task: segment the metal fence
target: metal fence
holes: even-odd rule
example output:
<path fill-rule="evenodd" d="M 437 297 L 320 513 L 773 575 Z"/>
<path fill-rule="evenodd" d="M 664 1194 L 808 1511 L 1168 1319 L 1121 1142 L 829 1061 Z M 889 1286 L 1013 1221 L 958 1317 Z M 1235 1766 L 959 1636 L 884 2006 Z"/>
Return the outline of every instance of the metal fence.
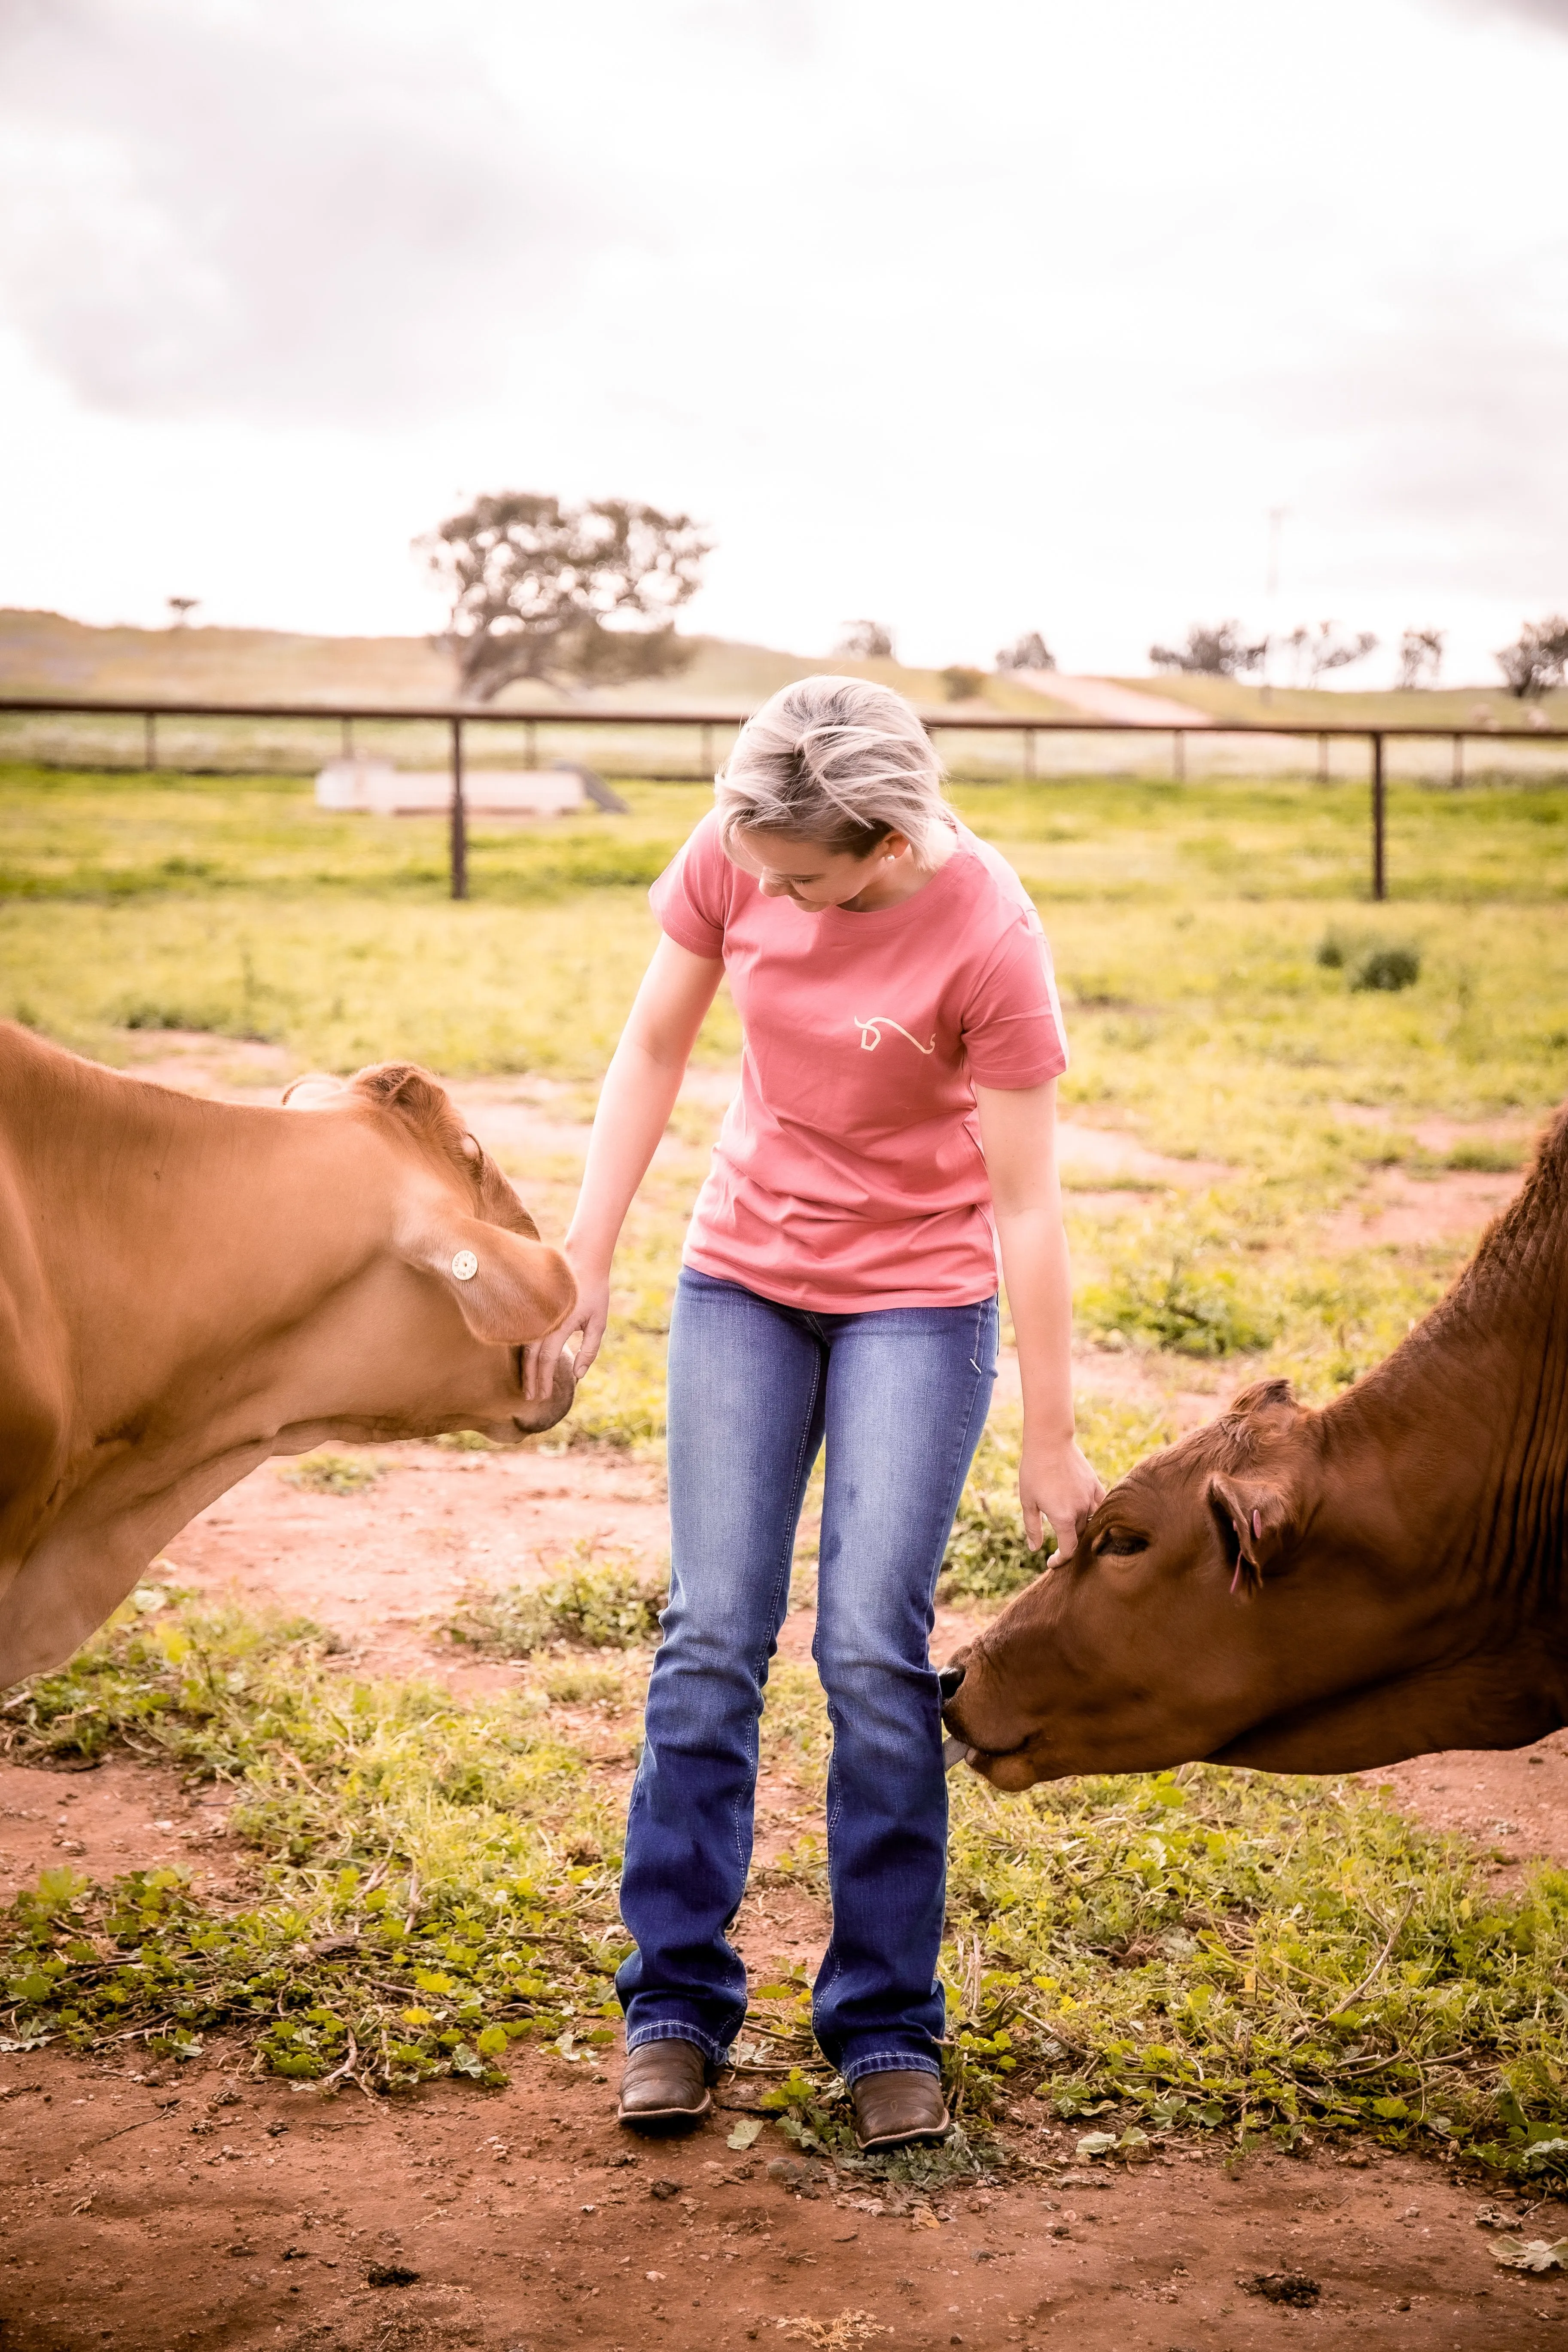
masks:
<path fill-rule="evenodd" d="M 710 709 L 584 709 L 532 713 L 471 706 L 395 706 L 153 701 L 122 698 L 0 698 L 0 715 L 81 716 L 141 719 L 144 766 L 158 766 L 158 721 L 166 719 L 301 722 L 338 727 L 342 754 L 353 752 L 355 724 L 439 726 L 447 731 L 451 789 L 449 804 L 450 888 L 455 899 L 468 896 L 468 814 L 464 785 L 468 730 L 500 727 L 523 730 L 525 765 L 537 766 L 539 730 L 679 730 L 695 731 L 700 744 L 699 776 L 705 781 L 714 773 L 714 735 L 731 733 L 743 722 L 744 714 Z M 1378 901 L 1386 898 L 1386 746 L 1398 740 L 1450 743 L 1453 783 L 1464 783 L 1466 745 L 1474 741 L 1533 749 L 1568 741 L 1568 729 L 1468 727 L 1435 724 L 1305 726 L 1285 722 L 1219 723 L 1196 713 L 1190 727 L 1163 727 L 1122 719 L 968 712 L 923 714 L 927 732 L 1017 738 L 1024 780 L 1037 782 L 1036 747 L 1039 736 L 1077 735 L 1170 738 L 1173 774 L 1185 780 L 1187 738 L 1289 740 L 1317 742 L 1319 779 L 1328 781 L 1330 744 L 1349 740 L 1367 746 L 1371 842 L 1371 896 Z"/>

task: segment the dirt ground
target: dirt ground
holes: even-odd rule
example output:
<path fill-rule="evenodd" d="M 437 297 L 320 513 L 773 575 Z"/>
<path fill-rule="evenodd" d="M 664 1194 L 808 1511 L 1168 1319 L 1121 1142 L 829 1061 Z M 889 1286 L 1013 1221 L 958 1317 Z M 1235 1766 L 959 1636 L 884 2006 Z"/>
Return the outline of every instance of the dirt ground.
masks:
<path fill-rule="evenodd" d="M 0 2352 L 174 2352 L 474 2347 L 474 2352 L 780 2345 L 1128 2352 L 1235 2352 L 1294 2344 L 1502 2351 L 1561 2340 L 1568 2288 L 1498 2268 L 1477 2208 L 1502 2210 L 1531 2238 L 1568 2235 L 1568 2209 L 1458 2182 L 1440 2162 L 1362 2151 L 1246 2158 L 1199 2150 L 1117 2173 L 1074 2167 L 1076 2130 L 1022 2099 L 1005 2128 L 1025 2171 L 1007 2188 L 953 2193 L 916 2215 L 804 2168 L 771 2126 L 747 2152 L 726 2145 L 751 2086 L 729 2086 L 711 2122 L 689 2140 L 648 2144 L 618 2131 L 612 2117 L 618 2059 L 529 2054 L 503 2091 L 444 2083 L 395 2104 L 254 2078 L 240 2050 L 211 2042 L 199 2062 L 77 2061 L 48 2050 L 0 2054 Z M 530 1580 L 579 1537 L 625 1549 L 651 1570 L 668 1554 L 662 1476 L 656 1464 L 594 1449 L 473 1454 L 412 1444 L 374 1449 L 384 1475 L 348 1496 L 305 1491 L 268 1464 L 184 1531 L 162 1572 L 181 1583 L 307 1612 L 341 1634 L 347 1671 L 436 1676 L 456 1688 L 496 1687 L 519 1670 L 454 1648 L 441 1630 L 464 1588 Z M 227 1799 L 125 1758 L 87 1773 L 0 1768 L 0 1897 L 66 1857 L 93 1874 L 179 1860 L 216 1896 L 244 1885 L 246 1860 L 227 1833 Z M 1470 1838 L 1504 1885 L 1537 1854 L 1568 1864 L 1568 1733 L 1514 1755 L 1438 1755 L 1370 1776 L 1422 1819 Z M 1159 1400 L 1186 1426 L 1223 1407 L 1236 1379 L 1089 1350 L 1084 1384 Z M 521 1081 L 459 1089 L 477 1133 L 519 1150 L 574 1149 L 582 1132 Z M 749 1898 L 736 1933 L 750 1959 L 817 1958 L 827 1924 L 810 1896 L 773 1891 Z M 1470 1176 L 1403 1188 L 1442 1231 L 1491 1214 L 1513 1180 Z M 157 1074 L 196 1089 L 266 1100 L 278 1077 L 265 1063 L 216 1066 L 163 1045 Z M 1085 1131 L 1068 1171 L 1178 1181 L 1128 1139 Z M 610 1774 L 630 1775 L 626 1724 L 565 1709 L 563 1722 Z M 761 1789 L 759 1853 L 793 1833 L 804 1797 L 784 1780 Z M 786 1621 L 784 1654 L 809 1654 L 811 1612 Z M 1411 1204 L 1382 1178 L 1370 1214 L 1405 1217 Z M 1300 2306 L 1268 2295 L 1287 2273 L 1312 2282 Z M 957 1645 L 966 1621 L 944 1612 L 937 1654 Z"/>

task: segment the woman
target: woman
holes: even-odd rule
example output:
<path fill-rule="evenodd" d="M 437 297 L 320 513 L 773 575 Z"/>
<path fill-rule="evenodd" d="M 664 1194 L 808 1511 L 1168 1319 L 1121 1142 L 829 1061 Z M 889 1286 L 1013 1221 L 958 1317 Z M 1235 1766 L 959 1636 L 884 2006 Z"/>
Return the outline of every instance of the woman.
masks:
<path fill-rule="evenodd" d="M 826 1811 L 834 1932 L 814 1987 L 814 2031 L 850 2088 L 860 2145 L 879 2149 L 946 2134 L 938 2053 L 945 2015 L 935 1972 L 943 1916 L 947 1819 L 938 1687 L 928 1653 L 936 1577 L 993 1390 L 997 1340 L 997 1243 L 1018 1343 L 1025 1406 L 1020 1496 L 1031 1549 L 1049 1519 L 1066 1554 L 1102 1490 L 1073 1439 L 1068 1267 L 1054 1158 L 1054 1086 L 1067 1055 L 1046 944 L 1031 903 L 1004 859 L 958 824 L 942 798 L 942 769 L 914 711 L 887 688 L 816 677 L 777 693 L 743 729 L 706 817 L 650 894 L 663 932 L 605 1081 L 567 1250 L 580 1289 L 572 1321 L 530 1352 L 530 1393 L 547 1393 L 561 1345 L 580 1333 L 578 1375 L 593 1362 L 605 1325 L 612 1256 L 625 1215 L 666 1126 L 700 1023 L 726 973 L 746 1036 L 742 1076 L 689 1228 L 671 1320 L 668 1412 L 673 1576 L 628 1821 L 621 1907 L 637 1947 L 616 1979 L 628 2029 L 620 2120 L 663 2130 L 696 2122 L 746 2010 L 745 1966 L 726 1938 L 747 1884 L 763 1685 L 787 1605 L 792 1551 L 808 1473 L 826 1444 L 816 1644 L 834 1734 Z"/>

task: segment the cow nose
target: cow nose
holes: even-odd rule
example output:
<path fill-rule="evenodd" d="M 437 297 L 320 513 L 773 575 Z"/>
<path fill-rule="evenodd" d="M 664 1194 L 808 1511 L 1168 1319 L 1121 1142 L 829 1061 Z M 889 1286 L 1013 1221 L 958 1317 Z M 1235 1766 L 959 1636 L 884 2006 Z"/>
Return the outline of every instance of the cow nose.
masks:
<path fill-rule="evenodd" d="M 949 1705 L 956 1695 L 964 1678 L 965 1671 L 963 1664 L 948 1666 L 940 1671 L 938 1676 L 939 1690 L 942 1706 Z"/>

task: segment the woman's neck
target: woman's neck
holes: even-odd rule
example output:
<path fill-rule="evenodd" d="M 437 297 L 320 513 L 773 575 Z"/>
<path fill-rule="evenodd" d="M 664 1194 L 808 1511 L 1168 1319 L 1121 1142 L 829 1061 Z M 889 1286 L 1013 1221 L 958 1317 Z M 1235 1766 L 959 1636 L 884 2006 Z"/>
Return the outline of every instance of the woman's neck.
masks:
<path fill-rule="evenodd" d="M 879 865 L 870 881 L 851 899 L 841 903 L 840 910 L 850 914 L 884 910 L 901 903 L 920 892 L 947 863 L 959 846 L 956 831 L 944 827 L 933 840 L 927 858 L 918 862 L 911 848 Z"/>

